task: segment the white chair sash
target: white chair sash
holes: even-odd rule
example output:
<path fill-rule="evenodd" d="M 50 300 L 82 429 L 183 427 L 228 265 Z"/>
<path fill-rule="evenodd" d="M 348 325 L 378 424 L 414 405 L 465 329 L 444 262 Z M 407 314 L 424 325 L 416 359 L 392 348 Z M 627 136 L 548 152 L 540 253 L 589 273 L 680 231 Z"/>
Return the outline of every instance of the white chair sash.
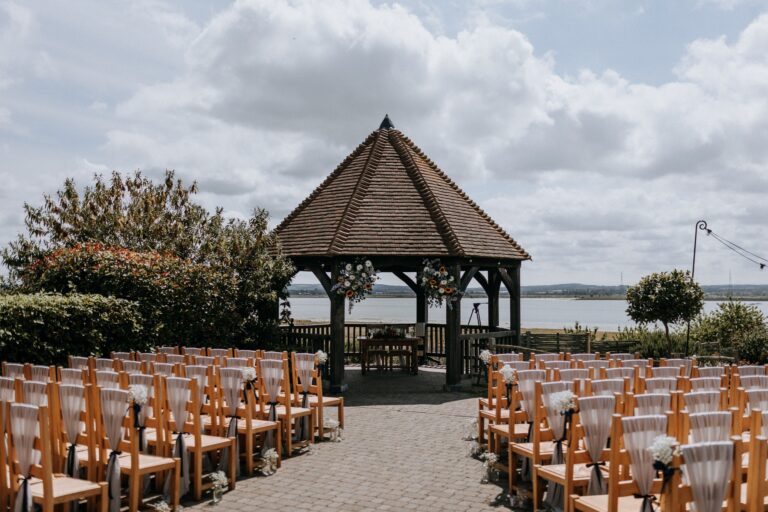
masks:
<path fill-rule="evenodd" d="M 129 374 L 137 374 L 141 373 L 142 364 L 140 361 L 124 360 L 123 359 L 122 364 L 123 371 Z"/>
<path fill-rule="evenodd" d="M 558 407 L 551 399 L 553 394 L 571 389 L 572 385 L 569 381 L 545 382 L 541 384 L 542 390 L 542 402 L 547 417 L 547 421 L 555 439 L 555 445 L 553 455 L 551 460 L 551 464 L 555 465 L 564 463 L 564 457 L 562 444 L 565 440 L 566 434 L 566 418 Z M 563 489 L 561 485 L 551 482 L 548 486 L 547 492 L 545 500 L 551 507 L 557 511 L 563 510 Z"/>
<path fill-rule="evenodd" d="M 624 394 L 624 379 L 603 379 L 601 380 L 594 380 L 591 382 L 593 394 L 599 396 L 609 396 L 613 397 L 615 393 Z"/>
<path fill-rule="evenodd" d="M 238 425 L 238 408 L 240 404 L 240 391 L 243 387 L 243 372 L 241 368 L 230 368 L 226 367 L 219 370 L 221 389 L 227 408 L 228 423 L 226 434 L 227 438 L 233 438 L 238 439 L 237 431 Z M 229 465 L 230 449 L 225 449 L 222 454 L 222 461 L 220 466 L 225 468 Z M 239 440 L 237 440 L 237 449 L 235 453 L 239 453 Z M 240 465 L 236 463 L 236 469 L 239 475 Z"/>
<path fill-rule="evenodd" d="M 264 351 L 263 355 L 263 359 L 270 360 L 280 360 L 280 362 L 283 358 L 284 353 L 280 351 Z"/>
<path fill-rule="evenodd" d="M 153 353 L 139 353 L 139 361 L 142 362 L 156 362 L 157 360 L 157 354 Z"/>
<path fill-rule="evenodd" d="M 155 362 L 153 365 L 153 369 L 155 374 L 167 377 L 173 377 L 173 370 L 175 365 L 172 363 L 162 363 Z"/>
<path fill-rule="evenodd" d="M 65 474 L 71 477 L 75 478 L 79 477 L 79 463 L 76 445 L 78 436 L 81 432 L 81 414 L 85 409 L 85 387 L 81 385 L 71 385 L 63 384 L 59 386 L 59 391 L 63 428 L 66 439 L 69 444 L 64 470 Z"/>
<path fill-rule="evenodd" d="M 589 378 L 589 370 L 584 368 L 577 369 L 566 369 L 560 370 L 560 381 L 572 382 L 576 380 L 585 380 Z"/>
<path fill-rule="evenodd" d="M 732 418 L 731 413 L 724 411 L 718 411 L 714 412 L 706 412 L 689 414 L 690 426 L 690 438 L 693 443 L 724 441 L 728 441 L 730 435 L 732 423 Z"/>
<path fill-rule="evenodd" d="M 747 390 L 750 389 L 768 389 L 768 375 L 747 375 L 745 376 L 740 376 L 740 386 Z"/>
<path fill-rule="evenodd" d="M 582 362 L 584 368 L 589 369 L 601 369 L 605 368 L 605 369 L 609 368 L 610 364 L 610 360 L 589 360 Z"/>
<path fill-rule="evenodd" d="M 556 353 L 546 353 L 542 354 L 535 354 L 535 359 L 536 363 L 541 362 L 546 362 L 558 360 L 560 359 L 560 355 Z"/>
<path fill-rule="evenodd" d="M 725 374 L 725 368 L 721 366 L 703 367 L 699 366 L 698 369 L 699 377 L 720 377 Z"/>
<path fill-rule="evenodd" d="M 257 353 L 257 351 L 255 350 L 242 349 L 238 349 L 237 353 L 237 357 L 246 358 L 256 359 Z"/>
<path fill-rule="evenodd" d="M 39 407 L 48 405 L 47 385 L 45 382 L 31 381 L 24 381 L 22 384 L 22 391 L 24 402 L 28 404 L 34 405 Z"/>
<path fill-rule="evenodd" d="M 61 383 L 65 384 L 74 385 L 83 385 L 83 370 L 74 368 L 60 368 L 60 377 Z"/>
<path fill-rule="evenodd" d="M 690 376 L 693 360 L 689 358 L 671 358 L 666 360 L 666 366 L 669 367 L 683 367 L 683 376 Z"/>
<path fill-rule="evenodd" d="M 199 356 L 203 355 L 203 349 L 198 347 L 184 347 L 184 354 L 187 355 L 195 356 Z"/>
<path fill-rule="evenodd" d="M 172 364 L 184 364 L 186 361 L 185 356 L 177 354 L 166 354 L 166 362 Z"/>
<path fill-rule="evenodd" d="M 622 367 L 635 367 L 640 368 L 644 370 L 652 364 L 646 359 L 628 359 L 622 361 Z"/>
<path fill-rule="evenodd" d="M 524 370 L 517 373 L 518 381 L 518 388 L 521 394 L 522 399 L 521 404 L 523 409 L 528 415 L 528 420 L 530 423 L 533 419 L 533 412 L 536 404 L 535 389 L 535 384 L 537 381 L 542 382 L 546 379 L 546 370 Z"/>
<path fill-rule="evenodd" d="M 15 404 L 11 404 L 10 416 L 13 444 L 18 462 L 19 471 L 23 478 L 15 503 L 15 512 L 30 512 L 32 508 L 32 497 L 29 485 L 30 472 L 33 465 L 39 461 L 40 455 L 34 448 L 34 442 L 40 430 L 38 420 L 39 410 L 37 406 L 26 404 Z"/>
<path fill-rule="evenodd" d="M 14 379 L 18 378 L 20 379 L 24 379 L 24 365 L 17 363 L 5 363 L 4 368 L 4 376 Z"/>
<path fill-rule="evenodd" d="M 208 351 L 212 357 L 220 357 L 218 358 L 226 357 L 228 354 L 228 349 L 216 348 L 212 348 Z"/>
<path fill-rule="evenodd" d="M 757 365 L 745 365 L 743 366 L 738 366 L 738 373 L 740 377 L 762 375 L 766 375 L 766 371 L 765 366 Z"/>
<path fill-rule="evenodd" d="M 496 355 L 496 357 L 500 363 L 505 364 L 514 362 L 518 362 L 523 360 L 523 353 L 501 353 Z"/>
<path fill-rule="evenodd" d="M 36 381 L 43 382 L 47 383 L 51 381 L 50 374 L 50 369 L 48 366 L 32 365 L 30 369 L 31 380 Z"/>
<path fill-rule="evenodd" d="M 244 368 L 248 366 L 248 358 L 231 357 L 227 357 L 225 361 L 225 367 L 234 368 Z"/>
<path fill-rule="evenodd" d="M 719 410 L 720 406 L 720 395 L 719 391 L 698 391 L 684 394 L 684 399 L 686 407 L 689 413 L 693 414 L 696 413 L 715 412 Z"/>
<path fill-rule="evenodd" d="M 107 464 L 106 478 L 109 489 L 109 512 L 120 512 L 121 491 L 119 457 L 121 455 L 120 444 L 124 436 L 123 423 L 128 411 L 128 401 L 129 395 L 128 391 L 112 388 L 101 388 L 100 394 L 103 423 L 111 451 Z"/>
<path fill-rule="evenodd" d="M 749 410 L 756 409 L 762 411 L 768 411 L 768 389 L 750 389 L 746 391 L 747 397 L 747 401 Z"/>
<path fill-rule="evenodd" d="M 554 360 L 550 361 L 544 362 L 544 368 L 547 370 L 562 370 L 571 368 L 571 361 Z"/>
<path fill-rule="evenodd" d="M 670 394 L 654 393 L 647 394 L 635 395 L 636 404 L 635 411 L 636 416 L 661 415 L 670 409 Z"/>
<path fill-rule="evenodd" d="M 618 360 L 622 361 L 626 360 L 630 360 L 634 358 L 634 354 L 626 353 L 611 353 L 609 356 L 611 360 Z"/>
<path fill-rule="evenodd" d="M 173 346 L 164 346 L 158 348 L 158 353 L 168 355 L 178 354 L 177 347 Z"/>
<path fill-rule="evenodd" d="M 88 365 L 88 358 L 80 356 L 70 356 L 69 361 L 69 367 L 73 369 L 86 369 Z"/>
<path fill-rule="evenodd" d="M 113 359 L 109 358 L 95 358 L 95 366 L 96 370 L 107 371 L 114 371 L 114 363 Z"/>
<path fill-rule="evenodd" d="M 649 378 L 645 380 L 646 393 L 665 392 L 670 392 L 676 390 L 677 386 L 677 379 L 673 378 Z"/>
<path fill-rule="evenodd" d="M 308 354 L 296 353 L 295 355 L 296 371 L 302 393 L 301 407 L 307 409 L 310 407 L 308 394 L 312 381 L 312 374 L 315 367 L 316 354 L 312 353 Z M 295 440 L 298 441 L 310 440 L 312 435 L 311 420 L 311 416 L 304 416 L 300 420 L 295 433 Z"/>
<path fill-rule="evenodd" d="M 215 357 L 211 356 L 195 356 L 195 364 L 198 365 L 202 366 L 206 366 L 206 367 L 214 365 L 215 361 Z"/>
<path fill-rule="evenodd" d="M 97 385 L 102 388 L 110 388 L 114 389 L 119 387 L 119 375 L 117 372 L 104 370 L 95 372 Z"/>
<path fill-rule="evenodd" d="M 277 406 L 281 385 L 283 378 L 283 364 L 282 360 L 266 359 L 259 360 L 260 370 L 260 375 L 263 380 L 264 391 L 268 396 L 269 404 L 268 421 L 277 421 Z M 275 443 L 273 431 L 271 429 L 267 434 L 264 444 L 264 449 L 275 448 Z"/>
<path fill-rule="evenodd" d="M 10 377 L 0 377 L 0 402 L 15 402 L 15 380 Z"/>
<path fill-rule="evenodd" d="M 114 360 L 115 359 L 122 360 L 122 361 L 131 360 L 132 358 L 132 353 L 130 352 L 114 352 L 112 355 Z"/>
<path fill-rule="evenodd" d="M 675 378 L 681 374 L 680 367 L 674 366 L 666 366 L 664 367 L 656 367 L 652 368 L 652 374 L 654 378 Z"/>
<path fill-rule="evenodd" d="M 527 361 L 511 361 L 502 364 L 502 365 L 507 365 L 517 372 L 521 371 L 530 370 L 530 363 Z"/>
<path fill-rule="evenodd" d="M 712 442 L 683 445 L 681 449 L 684 460 L 683 471 L 691 489 L 694 507 L 696 512 L 721 512 L 733 462 L 733 444 L 729 442 Z"/>
<path fill-rule="evenodd" d="M 168 377 L 166 380 L 166 390 L 168 403 L 174 419 L 176 437 L 174 447 L 173 456 L 181 459 L 180 491 L 181 495 L 185 495 L 189 491 L 190 485 L 189 460 L 189 454 L 186 448 L 185 438 L 185 424 L 189 419 L 188 403 L 191 398 L 190 379 L 174 377 Z"/>
<path fill-rule="evenodd" d="M 574 361 L 591 361 L 596 359 L 596 354 L 594 353 L 575 353 L 577 354 L 572 354 L 570 355 L 570 359 Z"/>
<path fill-rule="evenodd" d="M 635 367 L 627 366 L 629 367 L 609 368 L 605 369 L 606 379 L 620 379 L 629 378 L 629 383 L 630 391 L 634 389 Z"/>
<path fill-rule="evenodd" d="M 611 418 L 615 408 L 615 396 L 594 396 L 578 399 L 580 421 L 584 432 L 584 441 L 587 452 L 591 459 L 592 469 L 587 494 L 594 495 L 607 494 L 607 485 L 604 477 L 597 463 L 601 457 L 602 451 L 606 448 L 610 434 L 611 424 Z"/>
<path fill-rule="evenodd" d="M 667 417 L 662 415 L 641 415 L 643 416 L 626 417 L 622 418 L 624 444 L 630 458 L 630 472 L 639 490 L 639 494 L 644 497 L 640 512 L 653 512 L 650 495 L 654 478 L 656 471 L 653 467 L 653 455 L 649 449 L 656 437 L 666 435 Z"/>
<path fill-rule="evenodd" d="M 720 377 L 701 377 L 690 379 L 691 387 L 692 391 L 707 390 L 719 390 L 721 386 L 721 381 Z"/>

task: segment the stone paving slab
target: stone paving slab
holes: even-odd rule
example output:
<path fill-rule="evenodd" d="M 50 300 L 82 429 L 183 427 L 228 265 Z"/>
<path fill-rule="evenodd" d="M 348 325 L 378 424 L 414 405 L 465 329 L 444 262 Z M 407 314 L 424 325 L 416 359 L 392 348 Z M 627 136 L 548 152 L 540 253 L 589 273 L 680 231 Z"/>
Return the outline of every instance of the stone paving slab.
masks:
<path fill-rule="evenodd" d="M 476 416 L 477 398 L 471 393 L 443 393 L 444 372 L 421 371 L 417 377 L 397 373 L 361 375 L 359 370 L 347 369 L 349 390 L 345 397 L 346 427 L 343 442 L 316 443 L 309 454 L 303 454 L 284 460 L 282 468 L 273 476 L 246 478 L 238 482 L 236 490 L 226 494 L 217 508 L 222 512 L 249 510 L 292 511 L 432 510 L 439 511 L 461 511 L 494 510 L 493 502 L 504 490 L 496 484 L 481 484 L 482 463 L 468 456 L 469 443 L 462 438 L 466 424 Z M 186 504 L 187 509 L 211 510 L 207 502 Z"/>

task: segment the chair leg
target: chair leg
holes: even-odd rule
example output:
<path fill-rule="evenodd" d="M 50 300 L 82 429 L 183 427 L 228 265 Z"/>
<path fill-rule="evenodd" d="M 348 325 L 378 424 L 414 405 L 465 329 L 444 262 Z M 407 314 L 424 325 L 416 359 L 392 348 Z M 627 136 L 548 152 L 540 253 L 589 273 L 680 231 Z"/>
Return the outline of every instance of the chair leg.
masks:
<path fill-rule="evenodd" d="M 103 482 L 99 484 L 101 488 L 101 493 L 99 505 L 100 507 L 100 512 L 108 512 L 109 507 L 108 484 Z"/>
<path fill-rule="evenodd" d="M 180 504 L 181 494 L 181 463 L 180 459 L 175 459 L 175 468 L 172 473 L 172 475 L 166 475 L 166 478 L 170 477 L 173 478 L 172 487 L 172 497 L 174 510 L 176 510 Z"/>
<path fill-rule="evenodd" d="M 532 465 L 532 483 L 533 505 L 533 510 L 535 511 L 539 510 L 540 503 L 539 496 L 539 484 L 538 471 L 539 465 Z"/>
<path fill-rule="evenodd" d="M 482 415 L 478 414 L 478 444 L 482 445 L 485 441 L 485 423 L 484 419 Z"/>
<path fill-rule="evenodd" d="M 229 467 L 230 476 L 229 489 L 230 491 L 235 490 L 236 484 L 236 465 L 240 461 L 235 457 L 229 457 L 230 469 Z M 236 441 L 237 440 L 233 439 L 231 444 L 230 453 L 235 453 L 236 447 Z"/>
<path fill-rule="evenodd" d="M 253 460 L 254 450 L 254 434 L 250 431 L 246 431 L 245 440 L 245 447 L 246 469 L 248 475 L 252 477 L 254 470 L 254 464 Z"/>
<path fill-rule="evenodd" d="M 129 477 L 129 510 L 132 512 L 138 512 L 140 499 L 140 491 L 143 486 L 143 480 L 136 469 L 136 471 L 132 471 Z"/>
<path fill-rule="evenodd" d="M 282 430 L 278 424 L 275 434 L 277 450 L 276 450 L 278 458 L 278 468 L 280 468 L 282 464 L 282 441 L 281 434 Z"/>
<path fill-rule="evenodd" d="M 284 442 L 286 446 L 286 456 L 291 458 L 292 454 L 292 438 L 291 434 L 292 426 L 287 420 L 284 424 Z"/>
<path fill-rule="evenodd" d="M 325 434 L 324 429 L 324 406 L 319 402 L 316 408 L 317 414 L 317 422 L 319 438 L 320 442 L 324 441 Z"/>
<path fill-rule="evenodd" d="M 341 398 L 341 400 L 338 406 L 337 418 L 342 429 L 344 428 L 344 407 L 343 398 Z"/>
<path fill-rule="evenodd" d="M 196 501 L 200 501 L 202 498 L 202 451 L 198 448 L 193 452 L 194 464 L 194 497 Z M 230 460 L 235 460 L 238 456 L 234 449 L 230 451 Z"/>

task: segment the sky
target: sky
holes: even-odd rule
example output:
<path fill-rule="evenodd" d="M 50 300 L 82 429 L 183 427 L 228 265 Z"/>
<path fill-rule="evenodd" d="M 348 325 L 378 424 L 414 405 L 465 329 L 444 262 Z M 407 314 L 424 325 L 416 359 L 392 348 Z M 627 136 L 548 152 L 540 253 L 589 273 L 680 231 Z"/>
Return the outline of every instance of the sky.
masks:
<path fill-rule="evenodd" d="M 247 217 L 256 206 L 268 209 L 275 226 L 380 123 L 384 113 L 534 257 L 522 266 L 523 285 L 563 283 L 631 284 L 647 273 L 691 266 L 695 222 L 703 218 L 716 233 L 768 258 L 768 2 L 754 0 L 406 0 L 396 3 L 373 0 L 278 1 L 258 0 L 0 1 L 0 244 L 5 244 L 23 230 L 23 203 L 38 204 L 71 177 L 84 187 L 95 173 L 140 170 L 153 178 L 172 168 L 186 181 L 200 184 L 199 201 L 208 207 L 222 206 L 228 216 Z M 768 272 L 721 247 L 712 237 L 701 236 L 698 247 L 696 277 L 703 284 L 745 283 L 768 284 Z"/>

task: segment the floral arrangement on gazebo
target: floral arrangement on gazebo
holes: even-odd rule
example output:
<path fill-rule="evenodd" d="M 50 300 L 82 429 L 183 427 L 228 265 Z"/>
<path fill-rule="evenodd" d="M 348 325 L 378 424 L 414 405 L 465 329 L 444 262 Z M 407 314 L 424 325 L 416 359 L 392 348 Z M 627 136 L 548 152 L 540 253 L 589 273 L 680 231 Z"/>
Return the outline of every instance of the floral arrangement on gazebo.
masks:
<path fill-rule="evenodd" d="M 460 293 L 457 287 L 457 277 L 450 274 L 444 265 L 442 265 L 439 259 L 432 260 L 424 259 L 424 267 L 421 276 L 421 285 L 425 291 L 426 298 L 430 306 L 440 306 L 445 300 L 450 308 L 452 303 L 459 299 Z"/>
<path fill-rule="evenodd" d="M 363 301 L 366 296 L 372 292 L 374 283 L 378 279 L 377 272 L 370 260 L 361 258 L 351 263 L 342 263 L 336 285 L 332 286 L 332 291 L 345 297 L 349 302 L 349 312 L 352 312 L 353 304 Z"/>

